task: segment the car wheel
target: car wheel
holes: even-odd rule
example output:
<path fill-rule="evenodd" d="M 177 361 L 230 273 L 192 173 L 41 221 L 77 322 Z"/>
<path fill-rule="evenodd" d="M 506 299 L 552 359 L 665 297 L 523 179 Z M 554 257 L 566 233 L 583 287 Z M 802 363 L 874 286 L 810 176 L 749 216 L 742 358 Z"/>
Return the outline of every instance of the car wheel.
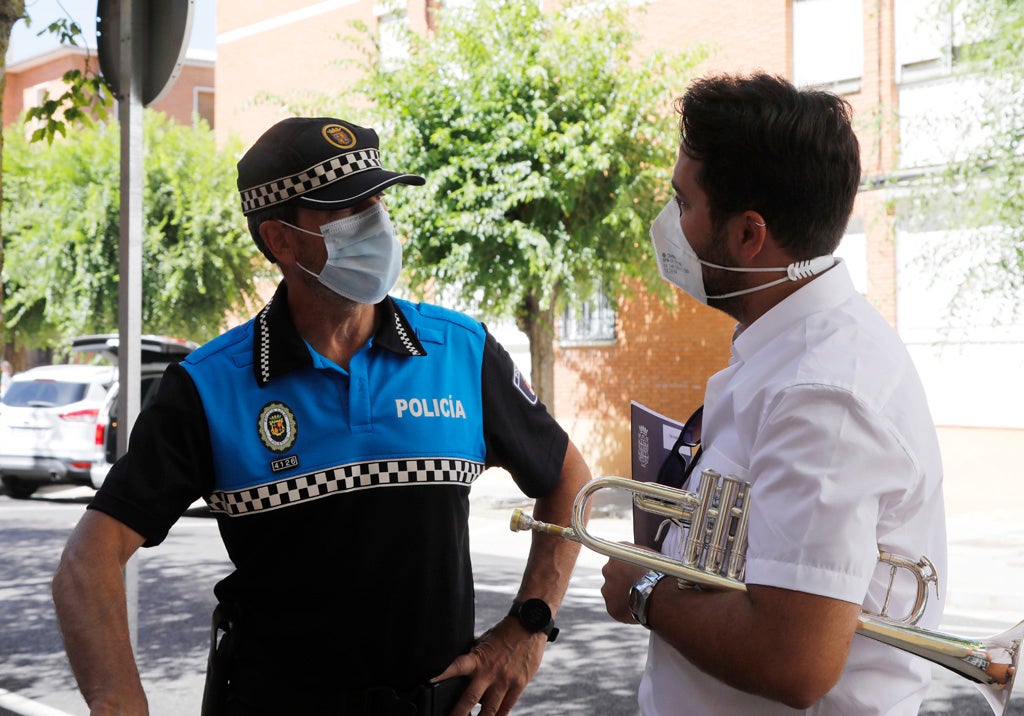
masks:
<path fill-rule="evenodd" d="M 14 499 L 28 499 L 37 489 L 39 485 L 16 478 L 7 476 L 0 477 L 7 494 Z"/>

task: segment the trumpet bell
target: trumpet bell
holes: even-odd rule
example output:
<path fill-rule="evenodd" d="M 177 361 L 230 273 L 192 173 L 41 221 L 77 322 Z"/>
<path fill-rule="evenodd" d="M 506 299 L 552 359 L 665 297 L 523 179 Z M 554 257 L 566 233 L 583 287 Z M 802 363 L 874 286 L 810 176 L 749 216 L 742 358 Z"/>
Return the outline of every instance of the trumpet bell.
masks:
<path fill-rule="evenodd" d="M 984 676 L 975 684 L 995 714 L 1002 715 L 1006 710 L 1014 685 L 1016 674 L 1016 667 L 1021 643 L 1024 636 L 1024 621 L 1003 632 L 981 640 L 981 649 L 984 653 L 982 664 L 987 661 L 987 665 L 983 667 Z"/>

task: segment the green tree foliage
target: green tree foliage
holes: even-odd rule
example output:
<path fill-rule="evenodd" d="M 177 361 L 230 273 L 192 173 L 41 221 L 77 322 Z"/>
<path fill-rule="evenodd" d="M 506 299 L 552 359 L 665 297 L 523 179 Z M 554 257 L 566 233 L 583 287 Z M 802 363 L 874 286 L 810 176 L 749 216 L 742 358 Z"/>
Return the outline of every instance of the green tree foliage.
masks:
<path fill-rule="evenodd" d="M 113 99 L 104 81 L 92 67 L 92 57 L 87 53 L 84 70 L 74 69 L 68 70 L 62 77 L 64 92 L 56 97 L 51 97 L 48 91 L 38 105 L 28 108 L 25 119 L 35 121 L 38 125 L 32 133 L 32 141 L 45 140 L 51 144 L 58 134 L 66 137 L 69 127 L 79 124 L 90 127 L 94 118 L 100 120 L 105 119 L 113 105 Z M 78 46 L 78 40 L 83 38 L 80 26 L 69 18 L 63 18 L 53 22 L 39 34 L 48 33 L 58 38 L 63 45 Z"/>
<path fill-rule="evenodd" d="M 32 143 L 19 133 L 9 132 L 4 160 L 5 191 L 3 213 L 7 245 L 5 310 L 9 335 L 25 347 L 62 347 L 69 335 L 117 331 L 120 139 L 117 124 L 97 124 L 50 144 Z M 256 251 L 240 218 L 234 181 L 235 146 L 217 150 L 212 131 L 204 124 L 196 128 L 176 124 L 159 113 L 146 111 L 144 125 L 147 170 L 144 178 L 143 299 L 143 331 L 178 335 L 200 341 L 213 337 L 224 325 L 226 310 L 252 301 Z"/>
<path fill-rule="evenodd" d="M 77 124 L 90 125 L 94 118 L 103 119 L 113 103 L 109 92 L 92 68 L 91 59 L 87 56 L 84 70 L 72 69 L 63 75 L 65 90 L 58 98 L 52 98 L 47 94 L 39 105 L 28 110 L 26 116 L 37 124 L 32 136 L 34 142 L 45 138 L 50 144 L 58 134 L 66 135 L 68 127 Z M 0 0 L 0 109 L 6 82 L 5 64 L 12 28 L 18 21 L 23 20 L 28 27 L 32 21 L 25 11 L 25 0 Z M 50 33 L 64 44 L 77 46 L 82 34 L 80 26 L 68 17 L 52 23 L 38 34 Z M 0 342 L 5 349 L 13 343 L 6 329 L 6 315 L 0 305 Z M 5 275 L 5 232 L 0 221 L 0 275 Z M 4 147 L 4 133 L 0 128 L 0 163 L 2 163 Z M 0 279 L 0 304 L 8 290 Z M 0 205 L 3 201 L 3 178 L 0 172 Z"/>
<path fill-rule="evenodd" d="M 967 5 L 967 22 L 977 28 L 976 33 L 987 40 L 967 46 L 964 56 L 971 71 L 983 73 L 986 78 L 985 110 L 980 120 L 990 140 L 967 160 L 952 167 L 960 189 L 965 217 L 971 226 L 978 227 L 974 235 L 991 246 L 987 254 L 991 271 L 978 272 L 982 291 L 997 291 L 1004 296 L 1013 297 L 1013 304 L 1021 308 L 1020 298 L 1024 293 L 1024 185 L 1024 26 L 1024 4 L 1018 0 L 971 0 Z"/>
<path fill-rule="evenodd" d="M 553 377 L 553 319 L 564 306 L 579 306 L 602 289 L 614 303 L 638 282 L 665 296 L 649 247 L 648 226 L 665 199 L 678 144 L 678 130 L 671 103 L 686 83 L 701 54 L 638 56 L 635 32 L 625 10 L 592 3 L 568 3 L 559 13 L 543 13 L 535 0 L 509 0 L 441 13 L 430 35 L 407 34 L 408 57 L 398 62 L 378 62 L 378 47 L 368 47 L 359 89 L 368 101 L 367 120 L 381 129 L 384 164 L 427 177 L 427 187 L 402 189 L 388 207 L 405 241 L 406 275 L 413 290 L 428 294 L 441 288 L 462 298 L 462 306 L 490 319 L 514 318 L 531 341 L 533 387 L 547 401 Z M 333 102 L 319 105 L 318 110 L 353 112 Z"/>
<path fill-rule="evenodd" d="M 23 18 L 25 14 L 24 0 L 0 0 L 0 117 L 2 114 L 3 98 L 6 86 L 6 56 L 9 48 L 11 32 L 14 24 Z M 7 342 L 6 338 L 4 313 L 0 305 L 0 348 L 4 347 Z M 0 220 L 0 274 L 2 274 L 5 259 L 3 226 Z M 0 127 L 0 163 L 2 163 L 4 140 L 2 127 Z M 3 183 L 2 172 L 0 172 L 0 206 L 3 201 Z M 0 278 L 0 300 L 2 300 L 4 285 Z"/>
<path fill-rule="evenodd" d="M 953 310 L 957 312 L 971 311 L 972 299 L 983 295 L 1018 313 L 1024 308 L 1020 298 L 1024 293 L 1024 159 L 1024 4 L 1018 0 L 945 0 L 938 4 L 947 21 L 951 13 L 957 22 L 955 69 L 972 85 L 981 85 L 981 106 L 970 104 L 959 118 L 965 136 L 973 140 L 951 148 L 950 162 L 943 171 L 922 181 L 903 208 L 909 209 L 911 217 L 961 232 L 963 240 L 932 255 L 937 267 L 944 264 L 965 265 L 962 256 L 969 252 L 972 265 L 966 269 Z"/>

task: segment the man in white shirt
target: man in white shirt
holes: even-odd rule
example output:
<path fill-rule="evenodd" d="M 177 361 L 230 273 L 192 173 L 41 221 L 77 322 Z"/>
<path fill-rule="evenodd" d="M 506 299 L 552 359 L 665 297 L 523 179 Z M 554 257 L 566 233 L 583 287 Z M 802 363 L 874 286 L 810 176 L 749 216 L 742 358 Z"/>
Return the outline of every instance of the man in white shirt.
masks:
<path fill-rule="evenodd" d="M 859 146 L 851 126 L 849 104 L 830 93 L 798 90 L 781 78 L 760 74 L 748 77 L 724 76 L 698 79 L 678 102 L 682 140 L 672 180 L 674 195 L 650 229 L 663 278 L 738 320 L 729 367 L 709 379 L 704 403 L 701 452 L 686 489 L 695 492 L 702 469 L 710 469 L 751 483 L 745 592 L 680 589 L 675 580 L 612 559 L 605 568 L 604 596 L 609 613 L 621 622 L 646 625 L 653 632 L 638 699 L 645 716 L 688 714 L 916 714 L 929 684 L 930 663 L 855 634 L 860 611 L 881 612 L 889 582 L 889 567 L 877 563 L 879 550 L 933 562 L 942 586 L 946 572 L 946 545 L 940 452 L 922 385 L 897 334 L 854 288 L 845 265 L 832 257 L 850 217 L 860 179 Z M 888 604 L 889 615 L 900 618 L 915 600 L 916 582 L 901 570 Z M 935 628 L 942 611 L 934 590 L 920 626 Z M 676 525 L 661 550 L 678 558 L 684 530 Z"/>

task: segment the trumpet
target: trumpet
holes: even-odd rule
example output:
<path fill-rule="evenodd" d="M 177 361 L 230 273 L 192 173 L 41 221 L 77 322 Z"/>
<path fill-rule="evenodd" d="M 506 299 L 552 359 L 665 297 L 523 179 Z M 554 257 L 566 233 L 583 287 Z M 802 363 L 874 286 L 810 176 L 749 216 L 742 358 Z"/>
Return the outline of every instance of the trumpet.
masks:
<path fill-rule="evenodd" d="M 669 575 L 688 583 L 714 589 L 747 590 L 743 581 L 750 494 L 750 484 L 706 468 L 697 493 L 620 477 L 604 477 L 591 480 L 575 498 L 570 528 L 538 521 L 515 509 L 510 524 L 512 531 L 529 530 L 574 541 L 600 554 Z M 930 561 L 924 557 L 917 561 L 880 550 L 879 561 L 891 566 L 889 587 L 880 614 L 862 610 L 856 631 L 864 636 L 921 657 L 974 682 L 995 714 L 1002 716 L 1011 695 L 1024 631 L 1024 621 L 1001 633 L 982 639 L 964 638 L 915 626 L 927 607 L 928 584 L 934 584 L 937 592 L 938 578 Z M 590 535 L 585 526 L 589 502 L 595 492 L 604 489 L 619 489 L 632 493 L 634 507 L 689 527 L 680 559 Z M 896 573 L 901 569 L 911 572 L 918 582 L 915 602 L 907 615 L 899 619 L 888 616 L 888 604 Z"/>

